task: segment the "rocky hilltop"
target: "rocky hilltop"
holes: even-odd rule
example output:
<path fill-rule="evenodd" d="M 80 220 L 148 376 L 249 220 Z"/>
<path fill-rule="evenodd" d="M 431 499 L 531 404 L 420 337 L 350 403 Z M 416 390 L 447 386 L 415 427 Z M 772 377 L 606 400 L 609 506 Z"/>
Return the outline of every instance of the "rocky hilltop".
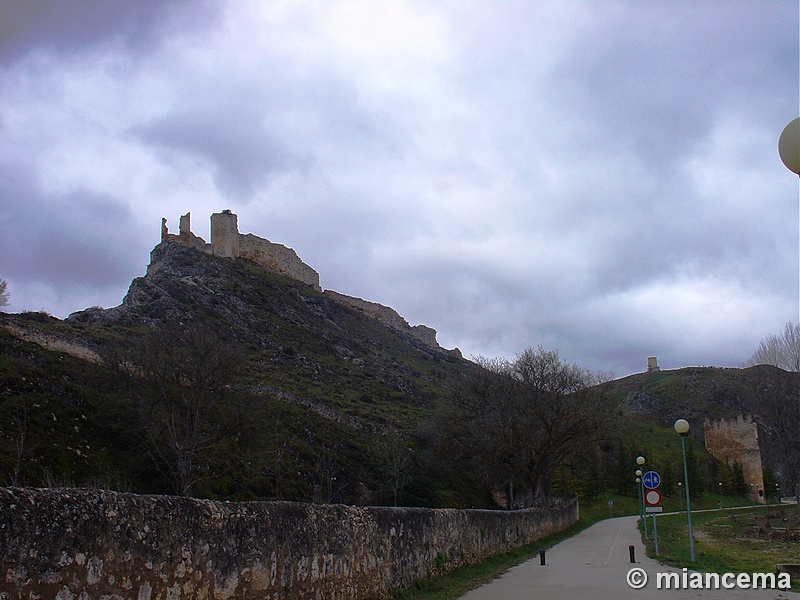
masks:
<path fill-rule="evenodd" d="M 435 407 L 477 365 L 435 343 L 435 331 L 411 326 L 391 308 L 330 292 L 275 272 L 249 259 L 219 256 L 168 240 L 154 248 L 145 276 L 134 279 L 121 305 L 109 309 L 92 307 L 59 320 L 42 313 L 0 314 L 0 396 L 11 398 L 0 407 L 0 474 L 15 484 L 44 485 L 48 481 L 73 485 L 106 478 L 128 482 L 122 489 L 153 492 L 170 491 L 168 483 L 152 467 L 153 460 L 144 451 L 149 433 L 142 429 L 142 411 L 109 360 L 143 348 L 152 336 L 166 331 L 178 336 L 182 330 L 207 332 L 223 347 L 237 353 L 236 376 L 225 385 L 236 410 L 236 442 L 210 450 L 206 475 L 196 493 L 209 497 L 256 497 L 360 503 L 381 501 L 386 487 L 384 458 L 389 449 L 377 443 L 385 431 L 398 431 L 390 439 L 407 451 L 418 444 L 413 434 Z M 416 450 L 408 466 L 415 474 L 405 485 L 405 503 L 435 505 L 436 486 L 426 483 Z"/>
<path fill-rule="evenodd" d="M 637 374 L 602 384 L 618 404 L 623 414 L 664 428 L 671 428 L 677 419 L 685 418 L 693 425 L 689 434 L 714 452 L 719 427 L 731 432 L 723 442 L 728 446 L 739 446 L 743 451 L 754 443 L 760 451 L 760 460 L 776 474 L 788 494 L 792 493 L 800 472 L 800 374 L 786 371 L 769 365 L 759 365 L 747 368 L 689 367 L 679 369 Z M 752 423 L 753 440 L 745 439 Z M 744 458 L 736 456 L 740 463 Z"/>
<path fill-rule="evenodd" d="M 336 312 L 332 305 L 337 304 L 357 312 L 390 329 L 416 346 L 423 345 L 434 351 L 443 351 L 436 341 L 436 331 L 424 325 L 412 326 L 392 308 L 383 305 L 313 286 L 309 289 L 288 277 L 245 259 L 234 262 L 199 252 L 183 245 L 168 241 L 157 245 L 151 253 L 151 261 L 144 277 L 134 279 L 120 306 L 108 309 L 94 307 L 69 315 L 68 322 L 129 325 L 171 321 L 191 321 L 200 318 L 220 319 L 243 332 L 260 332 L 263 342 L 264 311 L 268 310 L 290 322 L 296 322 L 300 313 L 292 313 L 291 303 L 281 292 L 283 288 L 292 289 L 291 299 L 299 299 L 318 316 L 329 317 Z M 271 280 L 270 292 L 279 292 L 268 299 L 261 289 Z M 460 352 L 456 349 L 449 352 L 460 358 Z M 319 327 L 318 323 L 310 323 L 306 326 Z"/>
<path fill-rule="evenodd" d="M 396 502 L 409 505 L 448 506 L 493 506 L 491 497 L 465 473 L 448 471 L 433 454 L 431 417 L 440 401 L 450 397 L 479 366 L 436 344 L 435 330 L 411 325 L 391 308 L 341 294 L 277 271 L 247 257 L 214 253 L 186 234 L 187 245 L 169 237 L 153 249 L 145 276 L 133 280 L 121 306 L 107 309 L 92 307 L 60 320 L 43 313 L 0 314 L 0 477 L 14 485 L 97 485 L 125 491 L 164 493 L 173 491 L 162 467 L 168 458 L 146 451 L 153 440 L 153 416 L 139 394 L 141 371 L 127 366 L 126 358 L 146 349 L 154 336 L 168 334 L 178 339 L 183 331 L 204 332 L 213 345 L 235 356 L 235 374 L 216 387 L 222 399 L 203 421 L 211 429 L 193 493 L 206 498 L 261 498 L 362 504 Z M 753 415 L 763 442 L 763 458 L 780 477 L 792 478 L 800 453 L 797 375 L 769 367 L 726 369 L 694 367 L 636 375 L 603 384 L 626 424 L 601 450 L 602 460 L 583 467 L 580 477 L 562 482 L 564 493 L 573 493 L 587 475 L 610 482 L 622 451 L 648 447 L 655 431 L 672 440 L 671 425 L 678 416 L 689 419 L 701 453 L 704 422 Z M 151 395 L 181 388 L 189 383 L 179 378 Z"/>
<path fill-rule="evenodd" d="M 372 405 L 376 400 L 391 399 L 415 407 L 431 407 L 437 394 L 443 370 L 452 375 L 467 365 L 457 350 L 447 351 L 435 343 L 435 331 L 410 325 L 391 308 L 329 291 L 323 291 L 272 271 L 246 259 L 231 259 L 205 254 L 173 242 L 163 242 L 153 249 L 146 275 L 133 280 L 121 305 L 110 309 L 94 307 L 70 315 L 66 322 L 110 328 L 160 327 L 167 323 L 200 324 L 221 329 L 238 345 L 247 345 L 253 385 L 268 384 L 284 392 L 306 397 L 311 386 L 322 392 L 306 399 L 360 418 L 370 418 L 371 410 L 363 411 L 363 404 Z M 352 398 L 354 389 L 374 388 L 376 379 L 381 385 L 374 398 Z M 427 363 L 431 369 L 422 370 L 412 365 L 419 362 Z"/>

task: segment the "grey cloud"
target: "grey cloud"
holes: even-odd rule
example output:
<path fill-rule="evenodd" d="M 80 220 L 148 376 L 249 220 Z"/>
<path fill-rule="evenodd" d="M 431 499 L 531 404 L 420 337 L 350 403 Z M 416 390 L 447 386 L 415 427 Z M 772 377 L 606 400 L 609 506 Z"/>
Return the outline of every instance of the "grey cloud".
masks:
<path fill-rule="evenodd" d="M 34 49 L 43 48 L 59 52 L 71 52 L 100 43 L 114 36 L 121 36 L 130 47 L 145 46 L 159 36 L 174 31 L 174 27 L 165 27 L 172 14 L 180 27 L 205 25 L 212 21 L 217 9 L 212 1 L 178 0 L 8 0 L 0 3 L 0 63 L 8 63 L 18 59 Z"/>
<path fill-rule="evenodd" d="M 304 161 L 299 156 L 295 156 L 287 146 L 264 128 L 259 115 L 243 113 L 232 107 L 226 110 L 214 113 L 196 111 L 168 114 L 132 131 L 147 143 L 200 157 L 214 164 L 216 184 L 224 194 L 246 199 L 256 187 L 272 175 L 300 167 Z"/>
<path fill-rule="evenodd" d="M 18 165 L 14 168 L 0 165 L 0 209 L 2 213 L 0 244 L 0 270 L 6 277 L 67 287 L 74 286 L 120 286 L 131 280 L 131 275 L 141 270 L 141 265 L 136 264 L 133 251 L 138 250 L 140 255 L 144 254 L 134 241 L 142 238 L 134 229 L 131 212 L 116 199 L 108 195 L 85 189 L 77 189 L 65 194 L 45 195 L 38 187 L 36 178 Z"/>
<path fill-rule="evenodd" d="M 197 33 L 214 6 L 201 4 L 197 24 L 188 20 L 196 3 L 122 3 L 110 0 L 92 22 L 63 15 L 63 28 L 53 25 L 62 4 L 53 3 L 39 22 L 26 15 L 18 32 L 0 43 L 0 64 L 36 47 L 60 51 L 90 47 L 98 56 L 75 55 L 74 69 L 56 71 L 51 60 L 4 83 L 1 151 L 27 165 L 53 176 L 41 184 L 17 165 L 2 172 L 1 268 L 56 287 L 83 281 L 86 298 L 111 281 L 122 287 L 143 268 L 149 247 L 129 248 L 128 239 L 139 239 L 121 202 L 153 213 L 160 202 L 204 220 L 210 212 L 229 207 L 239 214 L 241 228 L 291 246 L 321 274 L 323 286 L 393 306 L 410 321 L 436 327 L 441 341 L 471 354 L 510 355 L 530 344 L 558 348 L 567 360 L 623 374 L 643 369 L 647 354 L 657 354 L 664 368 L 695 363 L 737 364 L 753 350 L 719 333 L 726 327 L 756 344 L 772 316 L 782 327 L 797 291 L 796 188 L 783 187 L 781 165 L 773 167 L 776 133 L 797 112 L 797 8 L 795 2 L 708 1 L 630 2 L 499 2 L 486 9 L 445 2 L 425 5 L 450 28 L 446 57 L 419 64 L 421 80 L 389 82 L 372 74 L 374 57 L 386 52 L 388 68 L 405 60 L 388 45 L 366 59 L 351 52 L 373 52 L 357 34 L 346 51 L 325 36 L 330 4 L 303 4 L 292 19 L 260 22 L 254 40 L 241 33 L 241 6 L 256 19 L 259 4 L 227 3 L 225 27 L 205 38 Z M 93 95 L 99 114 L 71 116 L 68 141 L 55 132 L 47 152 L 24 124 L 42 120 L 29 106 L 58 120 L 70 103 L 42 102 L 54 82 L 62 83 L 66 101 L 80 102 L 83 83 L 105 81 L 108 97 Z M 111 197 L 98 188 L 89 164 L 68 165 L 62 155 L 81 140 L 110 150 L 121 178 L 136 172 L 129 196 Z M 113 118 L 107 108 L 127 105 L 113 94 L 123 89 L 141 103 Z M 725 316 L 716 317 L 716 284 L 729 295 Z M 148 56 L 130 69 L 116 66 L 144 48 Z M 31 257 L 18 250 L 34 239 Z M 706 326 L 703 313 L 709 305 L 713 324 Z M 355 34 L 370 24 L 352 22 Z M 114 222 L 124 227 L 113 239 Z M 92 266 L 80 260 L 97 254 Z"/>
<path fill-rule="evenodd" d="M 587 129 L 597 131 L 599 135 L 592 141 L 603 151 L 629 152 L 648 161 L 653 170 L 672 176 L 675 160 L 690 153 L 710 130 L 720 109 L 748 109 L 744 99 L 760 102 L 789 92 L 797 97 L 797 64 L 786 60 L 785 40 L 797 35 L 797 20 L 786 20 L 786 4 L 763 2 L 755 12 L 751 2 L 677 2 L 636 4 L 633 10 L 597 14 L 553 73 L 553 89 L 559 92 L 565 113 L 585 120 Z"/>
<path fill-rule="evenodd" d="M 131 133 L 147 144 L 181 154 L 201 158 L 213 165 L 214 181 L 222 194 L 247 202 L 252 194 L 280 175 L 288 173 L 300 174 L 305 179 L 314 179 L 313 171 L 321 162 L 342 161 L 344 155 L 352 156 L 354 167 L 359 159 L 370 161 L 377 156 L 396 153 L 394 134 L 380 118 L 361 106 L 351 84 L 324 72 L 315 72 L 315 80 L 308 79 L 309 75 L 296 73 L 293 63 L 276 64 L 267 56 L 255 72 L 248 70 L 208 74 L 195 72 L 188 66 L 177 86 L 181 91 L 179 102 L 166 114 L 131 128 Z M 202 97 L 203 105 L 197 106 L 197 97 Z"/>

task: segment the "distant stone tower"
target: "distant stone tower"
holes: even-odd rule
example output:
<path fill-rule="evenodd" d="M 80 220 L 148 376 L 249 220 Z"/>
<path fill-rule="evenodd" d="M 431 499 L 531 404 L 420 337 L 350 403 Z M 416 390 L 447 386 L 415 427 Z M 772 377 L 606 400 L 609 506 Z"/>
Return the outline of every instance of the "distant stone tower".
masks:
<path fill-rule="evenodd" d="M 757 425 L 748 414 L 731 420 L 722 419 L 715 421 L 706 420 L 704 424 L 705 445 L 708 452 L 716 458 L 730 464 L 736 461 L 742 465 L 744 478 L 750 489 L 752 498 L 755 502 L 766 503 L 763 477 L 762 462 Z"/>
<path fill-rule="evenodd" d="M 238 216 L 227 209 L 219 213 L 215 213 L 211 215 L 211 239 L 212 253 L 217 256 L 233 258 L 239 257 L 239 243 Z"/>
<path fill-rule="evenodd" d="M 660 371 L 657 361 L 657 357 L 653 356 L 654 357 L 648 357 L 647 362 L 647 371 L 648 373 Z"/>

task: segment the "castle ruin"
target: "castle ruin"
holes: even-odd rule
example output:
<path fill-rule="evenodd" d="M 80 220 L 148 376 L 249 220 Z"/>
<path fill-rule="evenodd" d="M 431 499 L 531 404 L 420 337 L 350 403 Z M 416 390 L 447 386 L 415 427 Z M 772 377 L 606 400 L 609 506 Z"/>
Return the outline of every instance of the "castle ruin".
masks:
<path fill-rule="evenodd" d="M 705 421 L 704 426 L 705 442 L 706 448 L 710 454 L 716 458 L 729 464 L 736 462 L 741 463 L 745 482 L 752 491 L 752 500 L 762 504 L 766 502 L 762 467 L 762 462 L 756 422 L 748 415 L 731 420 L 721 419 L 717 421 Z"/>
<path fill-rule="evenodd" d="M 169 234 L 166 218 L 162 218 L 161 241 L 178 243 L 212 255 L 231 258 L 243 258 L 248 259 L 270 270 L 307 284 L 320 292 L 319 274 L 312 268 L 303 262 L 293 249 L 250 234 L 240 234 L 238 230 L 238 217 L 228 209 L 211 215 L 211 239 L 209 243 L 191 232 L 190 213 L 180 216 L 179 234 Z"/>
<path fill-rule="evenodd" d="M 210 218 L 210 244 L 192 232 L 189 212 L 180 217 L 178 234 L 169 233 L 166 218 L 162 218 L 161 231 L 161 241 L 175 243 L 215 256 L 248 259 L 265 268 L 308 285 L 334 302 L 363 314 L 397 331 L 407 334 L 430 347 L 441 349 L 436 340 L 436 330 L 424 325 L 412 326 L 392 308 L 376 303 L 327 290 L 323 291 L 319 283 L 319 273 L 301 260 L 294 250 L 252 234 L 240 234 L 238 228 L 238 216 L 229 210 L 224 210 L 219 213 L 213 213 Z M 456 348 L 453 352 L 461 355 Z"/>

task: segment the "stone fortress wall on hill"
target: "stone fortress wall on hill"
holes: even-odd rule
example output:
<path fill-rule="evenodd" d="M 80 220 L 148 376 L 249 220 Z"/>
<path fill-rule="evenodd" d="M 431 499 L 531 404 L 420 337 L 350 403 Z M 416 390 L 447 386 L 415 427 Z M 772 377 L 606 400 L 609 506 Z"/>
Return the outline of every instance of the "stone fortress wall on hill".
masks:
<path fill-rule="evenodd" d="M 161 228 L 161 241 L 176 243 L 216 256 L 248 259 L 270 270 L 306 284 L 321 292 L 319 273 L 302 261 L 294 250 L 252 234 L 240 234 L 238 228 L 238 216 L 228 209 L 211 215 L 211 238 L 210 243 L 191 232 L 190 212 L 180 216 L 179 234 L 170 233 L 167 226 L 167 219 L 163 217 Z M 349 296 L 330 290 L 325 290 L 324 295 L 331 300 L 376 320 L 386 326 L 408 335 L 433 348 L 440 349 L 436 336 L 436 330 L 424 325 L 412 326 L 392 308 L 373 302 Z"/>
<path fill-rule="evenodd" d="M 231 258 L 245 258 L 278 273 L 307 284 L 320 291 L 319 274 L 312 268 L 304 263 L 293 249 L 250 234 L 240 234 L 238 230 L 238 217 L 228 209 L 211 215 L 211 240 L 209 244 L 191 232 L 190 213 L 181 216 L 179 234 L 170 234 L 167 227 L 166 218 L 162 219 L 161 241 L 178 243 L 213 255 Z"/>
<path fill-rule="evenodd" d="M 745 482 L 752 491 L 753 500 L 762 504 L 766 502 L 761 456 L 757 425 L 749 415 L 729 420 L 705 421 L 704 426 L 705 446 L 709 453 L 716 458 L 729 464 L 736 462 L 741 463 Z"/>
<path fill-rule="evenodd" d="M 0 598 L 94 598 L 151 600 L 224 599 L 260 600 L 268 598 L 371 599 L 391 597 L 393 591 L 412 585 L 415 581 L 525 545 L 567 528 L 578 519 L 577 499 L 555 501 L 550 506 L 516 511 L 372 507 L 277 502 L 218 502 L 170 496 L 148 496 L 91 489 L 52 489 L 0 488 Z"/>

